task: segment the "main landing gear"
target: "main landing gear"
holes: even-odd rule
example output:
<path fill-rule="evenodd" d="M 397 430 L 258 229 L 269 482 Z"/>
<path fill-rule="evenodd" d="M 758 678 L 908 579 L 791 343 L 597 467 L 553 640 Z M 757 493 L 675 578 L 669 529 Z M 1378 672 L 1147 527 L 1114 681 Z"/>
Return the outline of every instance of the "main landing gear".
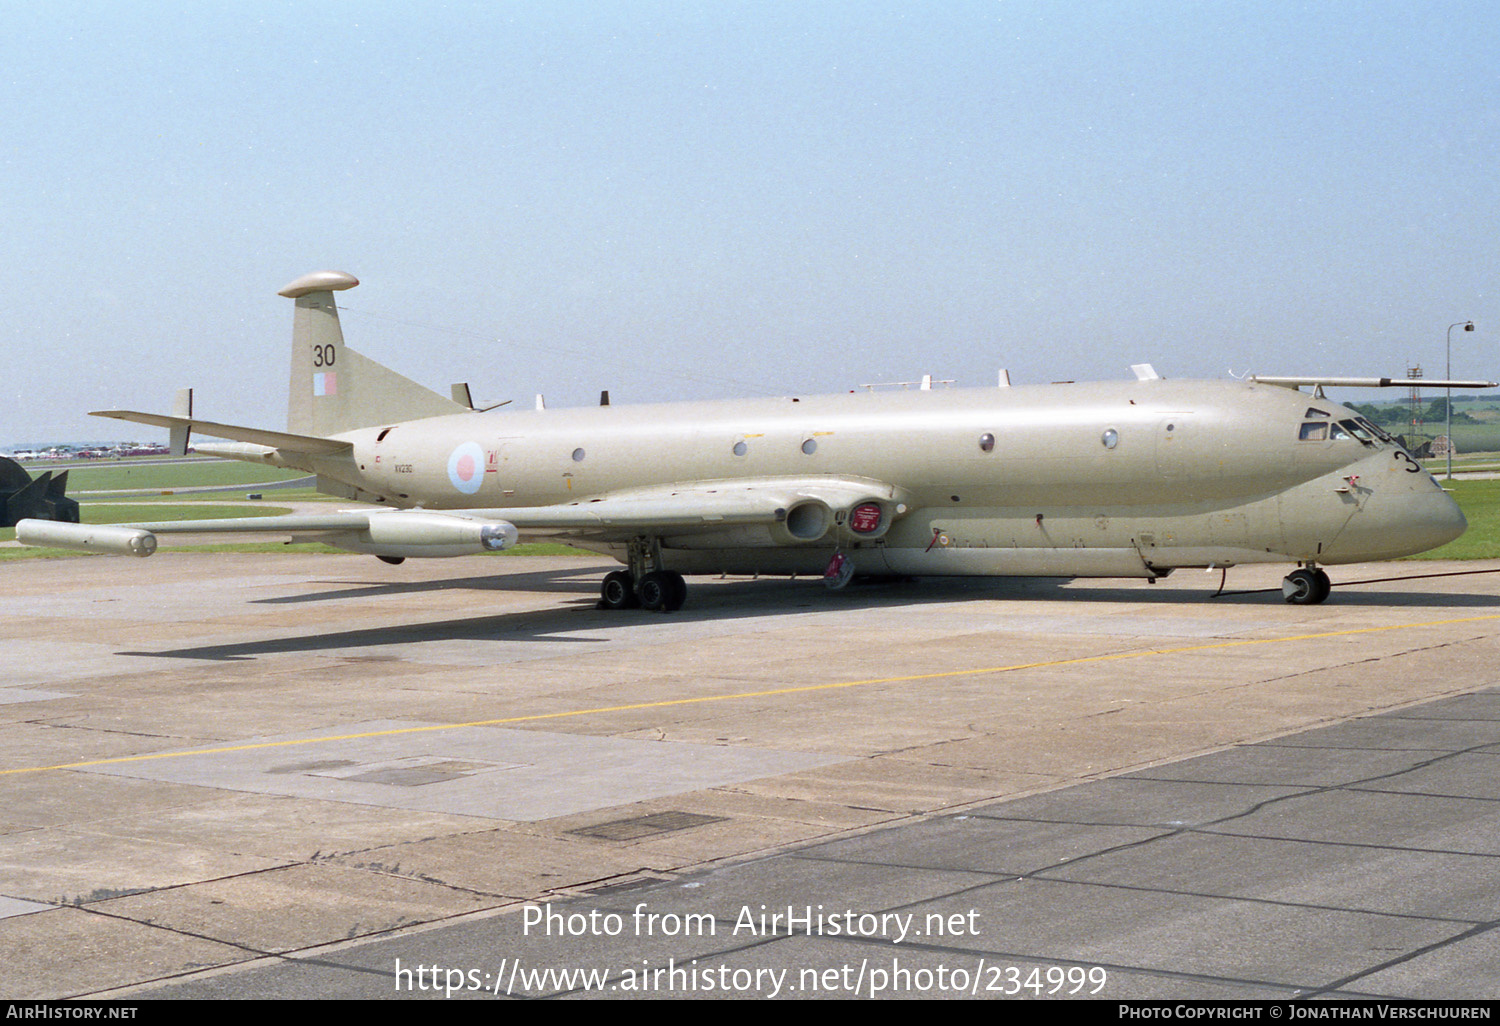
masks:
<path fill-rule="evenodd" d="M 649 571 L 637 582 L 629 571 L 619 570 L 607 574 L 601 586 L 600 608 L 613 610 L 635 608 L 642 608 L 649 611 L 672 612 L 681 608 L 687 596 L 687 585 L 681 574 L 669 571 Z"/>
<path fill-rule="evenodd" d="M 1285 577 L 1282 584 L 1282 592 L 1286 602 L 1301 605 L 1312 605 L 1321 603 L 1329 596 L 1331 589 L 1331 582 L 1325 571 L 1310 564 L 1292 572 Z"/>
<path fill-rule="evenodd" d="M 658 539 L 636 538 L 628 546 L 630 569 L 614 571 L 605 576 L 601 586 L 600 608 L 607 609 L 643 608 L 649 611 L 674 612 L 681 608 L 687 596 L 687 585 L 681 574 L 661 569 L 660 547 Z"/>

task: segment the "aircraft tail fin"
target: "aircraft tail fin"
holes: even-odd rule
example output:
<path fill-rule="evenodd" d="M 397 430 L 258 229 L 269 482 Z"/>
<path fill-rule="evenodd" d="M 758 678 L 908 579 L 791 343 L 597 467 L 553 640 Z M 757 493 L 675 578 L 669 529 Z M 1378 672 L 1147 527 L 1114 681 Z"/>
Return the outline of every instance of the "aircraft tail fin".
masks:
<path fill-rule="evenodd" d="M 358 428 L 464 412 L 469 409 L 413 381 L 345 346 L 333 293 L 358 286 L 358 279 L 340 271 L 322 271 L 302 276 L 281 289 L 278 294 L 295 300 L 287 430 L 293 434 L 325 437 Z"/>

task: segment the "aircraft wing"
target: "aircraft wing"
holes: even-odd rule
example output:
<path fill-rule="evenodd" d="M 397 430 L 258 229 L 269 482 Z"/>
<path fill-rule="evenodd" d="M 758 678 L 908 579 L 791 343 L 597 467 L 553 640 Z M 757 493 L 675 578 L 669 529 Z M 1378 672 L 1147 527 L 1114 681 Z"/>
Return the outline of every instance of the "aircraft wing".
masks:
<path fill-rule="evenodd" d="M 185 417 L 171 416 L 124 410 L 91 411 L 92 415 L 122 420 L 159 427 L 183 429 L 216 437 L 251 443 L 292 452 L 312 454 L 331 454 L 351 449 L 351 443 L 322 437 L 296 434 L 236 425 L 231 425 Z"/>
<path fill-rule="evenodd" d="M 310 534 L 367 529 L 372 517 L 401 512 L 393 510 L 347 510 L 326 514 L 314 514 L 150 522 L 144 522 L 126 525 L 130 528 L 155 533 L 259 533 Z"/>
<path fill-rule="evenodd" d="M 518 542 L 518 530 L 510 523 L 461 511 L 441 512 L 376 508 L 321 514 L 151 522 L 119 525 L 91 525 L 32 519 L 21 520 L 16 526 L 16 538 L 23 544 L 149 557 L 157 548 L 156 534 L 179 533 L 269 534 L 290 535 L 294 541 L 322 541 L 342 549 L 392 557 L 419 556 L 455 556 L 507 549 Z"/>
<path fill-rule="evenodd" d="M 766 525 L 782 543 L 816 542 L 847 526 L 861 539 L 877 539 L 908 507 L 906 496 L 890 486 L 863 479 L 810 478 L 720 482 L 637 490 L 552 506 L 443 511 L 380 508 L 282 516 L 153 522 L 121 525 L 92 525 L 28 519 L 17 524 L 17 539 L 24 544 L 147 556 L 155 551 L 157 533 L 289 534 L 294 540 L 316 540 L 349 550 L 393 557 L 452 556 L 506 549 L 517 543 L 520 531 L 601 541 L 627 540 L 639 534 L 684 535 L 746 525 Z"/>
<path fill-rule="evenodd" d="M 853 478 L 767 478 L 641 489 L 559 505 L 473 511 L 478 515 L 504 518 L 523 532 L 606 541 L 626 539 L 642 534 L 678 536 L 746 525 L 762 525 L 783 528 L 788 542 L 815 541 L 851 519 L 855 510 L 870 506 L 860 523 L 871 525 L 860 533 L 872 538 L 883 534 L 891 521 L 907 512 L 907 496 L 896 488 L 872 480 Z"/>

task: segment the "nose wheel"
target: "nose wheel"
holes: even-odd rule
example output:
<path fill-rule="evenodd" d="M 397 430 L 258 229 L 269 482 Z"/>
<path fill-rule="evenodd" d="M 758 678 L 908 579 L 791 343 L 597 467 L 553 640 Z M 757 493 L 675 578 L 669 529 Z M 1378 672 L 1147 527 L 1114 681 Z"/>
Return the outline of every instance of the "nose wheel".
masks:
<path fill-rule="evenodd" d="M 1331 589 L 1331 582 L 1327 574 L 1320 568 L 1309 566 L 1293 571 L 1284 578 L 1282 585 L 1282 592 L 1286 602 L 1299 605 L 1312 605 L 1321 603 L 1329 596 Z"/>

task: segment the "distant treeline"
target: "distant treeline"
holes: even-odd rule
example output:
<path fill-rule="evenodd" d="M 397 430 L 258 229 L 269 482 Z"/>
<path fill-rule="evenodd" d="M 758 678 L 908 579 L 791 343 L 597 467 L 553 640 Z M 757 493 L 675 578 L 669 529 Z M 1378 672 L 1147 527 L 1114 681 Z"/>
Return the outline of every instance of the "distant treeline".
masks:
<path fill-rule="evenodd" d="M 1410 403 L 1392 403 L 1388 404 L 1350 404 L 1349 408 L 1354 409 L 1376 424 L 1385 425 L 1409 425 L 1412 419 Z M 1441 397 L 1432 402 L 1422 413 L 1421 420 L 1428 424 L 1445 422 L 1447 413 L 1447 400 Z M 1472 397 L 1455 397 L 1452 423 L 1480 423 L 1476 418 L 1458 409 L 1458 403 Z"/>

